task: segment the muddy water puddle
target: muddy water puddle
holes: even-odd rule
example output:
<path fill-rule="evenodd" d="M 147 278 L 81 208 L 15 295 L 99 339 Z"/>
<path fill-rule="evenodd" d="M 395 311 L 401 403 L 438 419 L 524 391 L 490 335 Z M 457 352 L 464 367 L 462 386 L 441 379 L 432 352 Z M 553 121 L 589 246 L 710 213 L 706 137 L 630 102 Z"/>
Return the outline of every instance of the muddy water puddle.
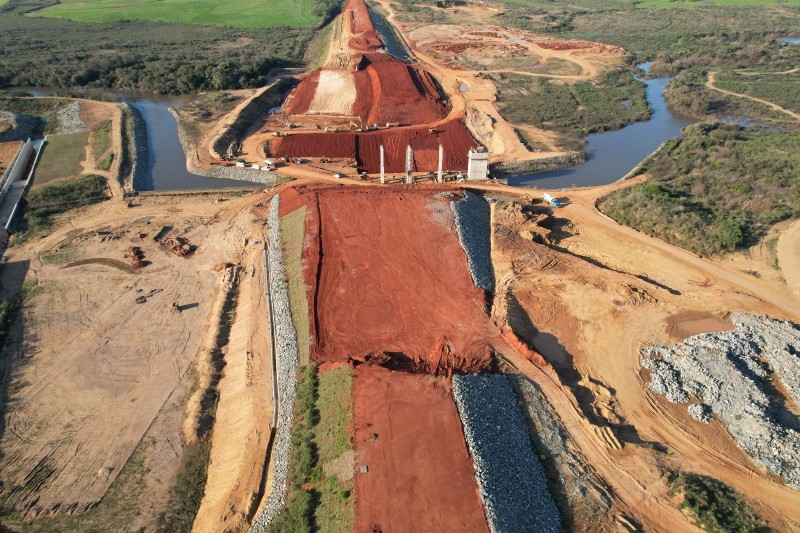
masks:
<path fill-rule="evenodd" d="M 695 312 L 678 313 L 672 316 L 667 319 L 667 333 L 671 336 L 682 341 L 693 336 L 706 333 L 729 331 L 734 330 L 734 325 L 729 317 L 720 318 L 709 313 Z"/>

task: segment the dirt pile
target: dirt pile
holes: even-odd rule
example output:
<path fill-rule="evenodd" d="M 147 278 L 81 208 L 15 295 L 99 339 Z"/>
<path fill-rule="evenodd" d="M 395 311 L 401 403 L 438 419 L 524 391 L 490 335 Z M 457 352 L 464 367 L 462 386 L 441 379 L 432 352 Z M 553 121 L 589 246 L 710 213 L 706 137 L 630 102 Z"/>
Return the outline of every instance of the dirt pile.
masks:
<path fill-rule="evenodd" d="M 484 371 L 492 367 L 491 349 L 487 340 L 496 335 L 486 314 L 487 295 L 473 284 L 461 246 L 452 228 L 451 198 L 433 195 L 432 190 L 398 187 L 372 188 L 330 187 L 298 187 L 283 194 L 285 207 L 307 204 L 306 235 L 312 245 L 305 247 L 303 261 L 309 301 L 314 312 L 311 317 L 311 359 L 322 362 L 343 361 L 366 362 L 410 371 L 443 374 Z M 397 275 L 398 270 L 406 273 L 402 278 Z M 437 220 L 431 219 L 437 207 Z"/>
<path fill-rule="evenodd" d="M 400 173 L 405 171 L 405 154 L 407 145 L 411 145 L 414 152 L 414 172 L 429 172 L 437 170 L 439 143 L 444 147 L 443 169 L 462 170 L 467 169 L 467 153 L 469 149 L 480 145 L 472 137 L 461 120 L 452 120 L 436 127 L 431 134 L 427 126 L 422 126 L 371 131 L 334 134 L 322 133 L 301 133 L 273 139 L 268 144 L 269 153 L 277 157 L 287 156 L 294 157 L 324 157 L 354 159 L 359 169 L 371 173 L 380 172 L 380 146 L 384 145 L 385 157 L 385 171 L 389 173 Z"/>
<path fill-rule="evenodd" d="M 383 43 L 374 27 L 367 7 L 363 0 L 349 0 L 343 9 L 343 24 L 350 26 L 351 38 L 348 44 L 353 50 L 368 51 L 376 51 L 383 48 Z"/>

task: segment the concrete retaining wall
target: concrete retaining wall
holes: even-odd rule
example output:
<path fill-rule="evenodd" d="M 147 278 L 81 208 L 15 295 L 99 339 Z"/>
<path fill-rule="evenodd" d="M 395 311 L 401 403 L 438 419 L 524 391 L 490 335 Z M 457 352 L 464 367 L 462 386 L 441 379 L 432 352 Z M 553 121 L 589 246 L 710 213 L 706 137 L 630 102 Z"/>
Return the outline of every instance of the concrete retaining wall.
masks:
<path fill-rule="evenodd" d="M 29 138 L 17 153 L 13 162 L 9 167 L 0 180 L 0 203 L 4 199 L 8 191 L 15 182 L 23 177 L 23 174 L 34 153 L 32 142 Z"/>
<path fill-rule="evenodd" d="M 518 161 L 494 165 L 491 170 L 496 176 L 503 177 L 514 174 L 545 172 L 567 168 L 579 165 L 587 161 L 587 155 L 583 152 L 570 152 L 561 155 L 544 158 Z"/>

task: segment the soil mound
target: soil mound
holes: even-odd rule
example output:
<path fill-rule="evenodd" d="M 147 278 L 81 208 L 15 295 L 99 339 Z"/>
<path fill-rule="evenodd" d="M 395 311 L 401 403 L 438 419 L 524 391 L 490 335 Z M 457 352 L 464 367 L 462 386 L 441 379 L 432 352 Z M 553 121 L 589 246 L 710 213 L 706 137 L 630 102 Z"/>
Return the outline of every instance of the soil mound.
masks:
<path fill-rule="evenodd" d="M 389 173 L 400 173 L 405 171 L 405 156 L 406 146 L 411 145 L 414 152 L 414 172 L 430 172 L 438 169 L 438 145 L 442 144 L 444 151 L 443 165 L 445 169 L 456 170 L 465 170 L 467 166 L 467 151 L 480 145 L 474 140 L 461 120 L 453 120 L 436 127 L 432 133 L 424 126 L 380 130 L 368 132 L 334 133 L 301 133 L 273 139 L 268 143 L 268 152 L 274 156 L 347 158 L 356 160 L 359 170 L 377 174 L 380 170 L 380 146 L 384 145 L 385 155 L 385 171 Z"/>
<path fill-rule="evenodd" d="M 297 199 L 289 199 L 293 205 L 302 197 L 307 204 L 306 235 L 311 245 L 304 248 L 304 274 L 313 313 L 310 325 L 312 338 L 311 359 L 320 362 L 343 361 L 365 362 L 407 371 L 447 375 L 457 372 L 478 372 L 492 368 L 491 350 L 487 340 L 493 335 L 487 315 L 487 294 L 473 285 L 463 251 L 452 229 L 451 198 L 436 196 L 430 190 L 401 187 L 364 188 L 358 187 L 309 187 L 296 188 Z"/>

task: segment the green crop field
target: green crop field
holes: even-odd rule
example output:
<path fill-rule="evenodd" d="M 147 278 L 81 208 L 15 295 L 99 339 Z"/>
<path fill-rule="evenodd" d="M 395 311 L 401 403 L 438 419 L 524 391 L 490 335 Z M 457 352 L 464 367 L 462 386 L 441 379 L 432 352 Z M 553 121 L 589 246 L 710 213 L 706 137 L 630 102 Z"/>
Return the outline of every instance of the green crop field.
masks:
<path fill-rule="evenodd" d="M 690 0 L 686 1 L 674 0 L 645 0 L 636 3 L 637 7 L 644 8 L 681 8 L 712 5 L 723 6 L 753 6 L 784 5 L 795 6 L 800 5 L 800 0 L 785 0 L 781 1 L 771 0 Z"/>
<path fill-rule="evenodd" d="M 252 29 L 257 28 L 282 26 L 299 27 L 313 27 L 319 23 L 320 17 L 314 12 L 314 0 L 235 0 L 224 2 L 213 0 L 161 0 L 157 2 L 133 2 L 129 0 L 63 0 L 58 4 L 36 12 L 32 16 L 55 17 L 90 23 L 107 23 L 125 20 L 157 21 L 187 24 L 210 24 Z"/>

